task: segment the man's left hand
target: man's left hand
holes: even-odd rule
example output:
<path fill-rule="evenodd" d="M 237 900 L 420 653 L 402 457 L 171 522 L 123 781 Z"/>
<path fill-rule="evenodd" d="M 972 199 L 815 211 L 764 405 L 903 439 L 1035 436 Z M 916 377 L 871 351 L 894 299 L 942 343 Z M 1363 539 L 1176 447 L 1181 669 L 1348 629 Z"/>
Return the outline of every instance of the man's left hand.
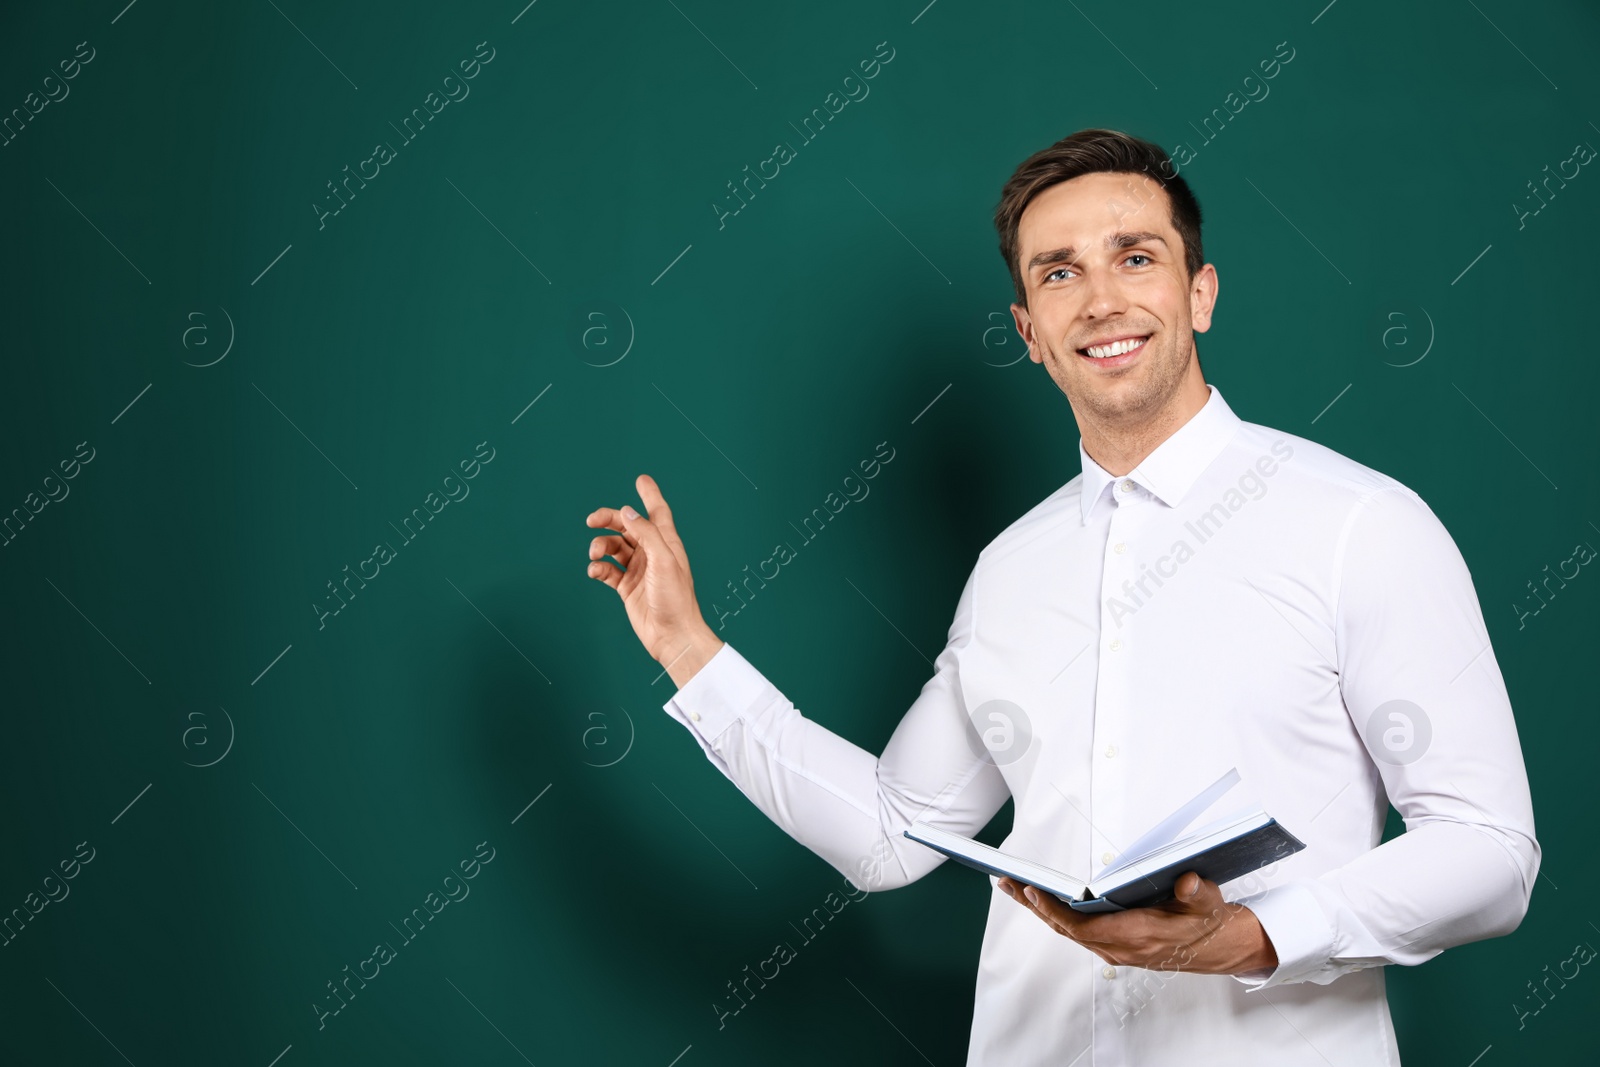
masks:
<path fill-rule="evenodd" d="M 1157 970 L 1174 970 L 1206 974 L 1240 974 L 1253 971 L 1271 972 L 1278 964 L 1276 951 L 1253 912 L 1245 905 L 1225 902 L 1218 885 L 1191 871 L 1182 874 L 1175 885 L 1175 898 L 1156 905 L 1117 912 L 1086 914 L 1075 911 L 1053 894 L 1001 876 L 998 886 L 1057 932 L 1083 945 L 1108 963 Z"/>

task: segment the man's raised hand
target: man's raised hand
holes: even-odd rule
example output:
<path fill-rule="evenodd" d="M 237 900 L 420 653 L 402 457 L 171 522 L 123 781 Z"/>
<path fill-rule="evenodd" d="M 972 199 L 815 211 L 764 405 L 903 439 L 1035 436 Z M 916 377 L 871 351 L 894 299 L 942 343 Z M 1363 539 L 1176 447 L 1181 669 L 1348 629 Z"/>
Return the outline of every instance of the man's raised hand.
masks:
<path fill-rule="evenodd" d="M 636 635 L 649 654 L 665 667 L 680 689 L 723 644 L 705 623 L 694 594 L 689 563 L 670 510 L 653 478 L 642 473 L 636 480 L 636 488 L 649 516 L 641 516 L 628 504 L 619 509 L 603 507 L 587 515 L 586 526 L 614 531 L 592 539 L 587 574 L 617 591 Z"/>

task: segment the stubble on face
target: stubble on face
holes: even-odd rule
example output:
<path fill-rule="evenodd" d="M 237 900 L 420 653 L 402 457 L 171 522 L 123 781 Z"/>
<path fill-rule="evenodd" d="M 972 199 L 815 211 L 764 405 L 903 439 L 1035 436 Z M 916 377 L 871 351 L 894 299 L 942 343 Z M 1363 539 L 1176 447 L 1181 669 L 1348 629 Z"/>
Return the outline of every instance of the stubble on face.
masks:
<path fill-rule="evenodd" d="M 1083 365 L 1083 358 L 1076 352 L 1075 337 L 1063 336 L 1057 341 L 1044 340 L 1046 369 L 1080 417 L 1107 429 L 1125 430 L 1148 423 L 1171 402 L 1182 386 L 1194 348 L 1192 335 L 1185 329 L 1176 330 L 1161 324 L 1134 321 L 1108 323 L 1098 336 L 1153 332 L 1137 366 L 1101 372 Z"/>

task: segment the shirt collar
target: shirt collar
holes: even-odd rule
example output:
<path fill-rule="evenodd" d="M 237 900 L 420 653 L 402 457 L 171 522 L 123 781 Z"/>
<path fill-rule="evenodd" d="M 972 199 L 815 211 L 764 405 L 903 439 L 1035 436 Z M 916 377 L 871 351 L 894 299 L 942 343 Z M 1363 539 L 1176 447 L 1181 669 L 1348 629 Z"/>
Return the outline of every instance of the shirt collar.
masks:
<path fill-rule="evenodd" d="M 1207 383 L 1209 397 L 1203 407 L 1166 439 L 1129 473 L 1121 478 L 1111 475 L 1087 454 L 1080 436 L 1079 448 L 1082 467 L 1081 505 L 1082 521 L 1086 524 L 1093 509 L 1111 483 L 1126 480 L 1136 483 L 1169 506 L 1177 506 L 1198 478 L 1232 438 L 1242 421 L 1226 403 L 1215 385 Z"/>

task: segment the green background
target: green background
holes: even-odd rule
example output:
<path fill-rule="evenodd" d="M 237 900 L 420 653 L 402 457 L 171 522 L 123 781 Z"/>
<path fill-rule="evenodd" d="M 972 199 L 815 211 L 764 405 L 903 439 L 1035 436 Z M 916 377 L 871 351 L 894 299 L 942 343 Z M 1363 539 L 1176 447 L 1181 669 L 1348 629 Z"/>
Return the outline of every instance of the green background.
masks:
<path fill-rule="evenodd" d="M 1589 168 L 1518 228 L 1526 183 L 1599 138 L 1593 7 L 1564 2 L 1127 4 L 817 3 L 771 11 L 721 0 L 345 5 L 116 1 L 11 7 L 3 17 L 0 111 L 10 113 L 84 40 L 95 58 L 0 151 L 6 332 L 0 508 L 9 513 L 85 440 L 96 458 L 0 552 L 6 636 L 2 911 L 17 907 L 85 840 L 96 856 L 0 953 L 0 1060 L 19 1063 L 679 1063 L 963 1063 L 988 886 L 951 864 L 909 887 L 852 904 L 722 1030 L 711 1007 L 842 880 L 758 813 L 660 710 L 672 687 L 638 645 L 612 592 L 585 576 L 589 510 L 633 501 L 634 475 L 652 473 L 673 505 L 705 606 L 885 440 L 897 455 L 854 505 L 722 631 L 812 718 L 878 752 L 927 676 L 976 553 L 1004 526 L 1078 472 L 1076 428 L 1065 400 L 1015 337 L 990 217 L 1004 179 L 1026 155 L 1081 127 L 1109 126 L 1198 153 L 1183 169 L 1206 211 L 1205 251 L 1222 278 L 1215 326 L 1200 341 L 1207 374 L 1243 418 L 1310 437 L 1412 485 L 1445 521 L 1469 563 L 1517 713 L 1545 859 L 1530 913 L 1517 933 L 1388 974 L 1407 1064 L 1580 1063 L 1600 982 L 1585 972 L 1519 1030 L 1513 1003 L 1597 930 L 1589 921 L 1596 699 L 1581 670 L 1595 648 L 1600 579 L 1584 572 L 1518 628 L 1527 582 L 1599 538 L 1591 358 L 1600 180 Z M 742 212 L 719 223 L 712 203 L 885 40 L 895 58 Z M 482 41 L 495 51 L 469 88 L 320 230 L 314 204 Z M 321 1031 L 312 1005 L 483 841 L 496 858 Z M 323 629 L 312 606 L 483 440 L 496 458 Z M 1194 128 L 1283 41 L 1295 58 L 1208 144 Z"/>

